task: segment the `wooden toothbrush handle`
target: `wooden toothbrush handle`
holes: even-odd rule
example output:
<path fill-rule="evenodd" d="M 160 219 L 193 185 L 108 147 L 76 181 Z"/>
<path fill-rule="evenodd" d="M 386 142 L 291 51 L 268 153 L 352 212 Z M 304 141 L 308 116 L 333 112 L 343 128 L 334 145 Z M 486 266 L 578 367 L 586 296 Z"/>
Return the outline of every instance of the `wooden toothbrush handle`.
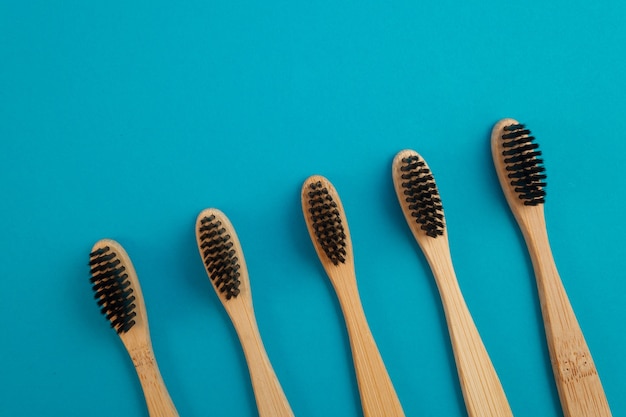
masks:
<path fill-rule="evenodd" d="M 230 314 L 242 346 L 248 367 L 257 405 L 259 417 L 294 417 L 293 413 L 265 350 L 251 307 L 246 308 L 230 309 Z"/>
<path fill-rule="evenodd" d="M 441 296 L 460 382 L 467 410 L 469 417 L 512 417 L 513 415 L 501 383 L 461 293 L 450 259 L 432 265 Z"/>
<path fill-rule="evenodd" d="M 133 350 L 129 353 L 135 366 L 144 394 L 148 410 L 150 417 L 178 417 L 178 413 L 170 397 L 158 368 L 156 360 L 152 349 L 149 345 L 148 346 Z"/>
<path fill-rule="evenodd" d="M 346 322 L 357 379 L 364 417 L 403 417 L 404 413 L 383 361 L 369 327 L 357 292 L 353 290 L 338 292 L 340 302 Z"/>
<path fill-rule="evenodd" d="M 611 417 L 611 412 L 599 376 L 590 352 L 558 273 L 550 248 L 545 228 L 534 231 L 527 240 L 536 276 L 539 296 L 548 346 L 556 384 L 565 417 Z"/>

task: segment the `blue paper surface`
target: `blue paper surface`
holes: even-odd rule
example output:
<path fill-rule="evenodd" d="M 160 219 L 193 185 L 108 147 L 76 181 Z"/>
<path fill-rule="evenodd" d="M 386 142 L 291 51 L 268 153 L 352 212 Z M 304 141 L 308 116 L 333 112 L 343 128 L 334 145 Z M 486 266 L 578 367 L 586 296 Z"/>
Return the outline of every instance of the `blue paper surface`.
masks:
<path fill-rule="evenodd" d="M 146 408 L 135 370 L 118 337 L 99 313 L 89 285 L 88 254 L 94 241 L 106 237 L 119 240 L 132 258 L 143 289 L 156 356 L 166 384 L 181 416 L 255 416 L 256 408 L 244 356 L 231 323 L 211 287 L 196 248 L 194 226 L 196 215 L 207 206 L 225 211 L 237 230 L 247 261 L 259 329 L 276 372 L 296 416 L 362 416 L 347 335 L 337 299 L 309 240 L 300 205 L 300 186 L 307 176 L 320 173 L 332 181 L 341 196 L 352 236 L 359 289 L 367 318 L 407 416 L 466 416 L 439 296 L 431 273 L 404 220 L 391 184 L 391 158 L 406 147 L 423 154 L 434 173 L 445 209 L 451 249 L 459 283 L 516 416 L 562 416 L 549 361 L 534 277 L 526 247 L 496 178 L 489 147 L 490 129 L 497 120 L 510 116 L 528 124 L 542 147 L 548 175 L 546 218 L 556 263 L 599 371 L 614 417 L 626 415 L 624 390 L 626 317 L 623 241 L 626 225 L 623 219 L 626 92 L 626 3 L 617 1 L 496 2 L 332 1 L 305 2 L 236 0 L 227 2 L 1 2 L 0 7 L 0 252 L 1 330 L 0 416 L 147 416 Z"/>

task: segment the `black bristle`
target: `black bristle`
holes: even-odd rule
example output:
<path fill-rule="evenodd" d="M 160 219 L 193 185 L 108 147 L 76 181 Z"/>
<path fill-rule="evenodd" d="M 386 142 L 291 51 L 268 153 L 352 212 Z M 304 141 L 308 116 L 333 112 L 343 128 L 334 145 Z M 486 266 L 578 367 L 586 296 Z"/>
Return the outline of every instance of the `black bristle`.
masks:
<path fill-rule="evenodd" d="M 239 260 L 235 255 L 236 251 L 232 249 L 233 245 L 230 235 L 226 233 L 226 229 L 222 227 L 221 221 L 217 220 L 214 214 L 201 219 L 201 225 L 199 229 L 202 255 L 208 274 L 213 283 L 220 293 L 223 293 L 227 300 L 237 296 L 240 292 L 239 287 L 240 283 L 239 279 L 240 275 L 239 271 L 240 267 Z"/>
<path fill-rule="evenodd" d="M 121 262 L 116 253 L 107 246 L 90 253 L 90 260 L 89 265 L 91 269 L 91 278 L 92 288 L 95 293 L 95 297 L 103 315 L 104 315 L 118 334 L 126 332 L 132 328 L 135 323 L 134 318 L 136 316 L 133 292 L 124 267 Z"/>
<path fill-rule="evenodd" d="M 405 199 L 411 212 L 411 216 L 415 218 L 415 222 L 421 225 L 420 228 L 429 236 L 435 238 L 443 234 L 444 230 L 443 215 L 443 208 L 435 182 L 431 172 L 422 159 L 417 155 L 411 155 L 401 159 L 402 163 L 400 170 L 402 172 L 401 179 L 406 180 L 400 184 L 404 190 Z"/>
<path fill-rule="evenodd" d="M 319 244 L 333 264 L 345 263 L 346 249 L 346 237 L 340 214 L 337 205 L 333 200 L 326 187 L 319 181 L 309 184 L 309 213 L 313 229 Z"/>
<path fill-rule="evenodd" d="M 545 188 L 547 185 L 546 181 L 545 169 L 543 165 L 543 160 L 539 158 L 542 152 L 538 150 L 538 144 L 534 142 L 535 138 L 531 134 L 530 130 L 526 129 L 525 125 L 521 124 L 512 124 L 502 128 L 505 132 L 502 136 L 502 145 L 505 168 L 508 173 L 508 177 L 512 185 L 520 200 L 523 200 L 524 205 L 536 206 L 545 202 Z"/>

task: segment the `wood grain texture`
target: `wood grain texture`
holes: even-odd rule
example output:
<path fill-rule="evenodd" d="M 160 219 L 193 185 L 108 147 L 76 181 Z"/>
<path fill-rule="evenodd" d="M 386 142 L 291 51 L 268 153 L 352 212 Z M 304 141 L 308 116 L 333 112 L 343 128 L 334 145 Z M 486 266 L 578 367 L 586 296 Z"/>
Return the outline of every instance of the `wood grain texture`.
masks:
<path fill-rule="evenodd" d="M 395 189 L 406 220 L 413 234 L 424 254 L 431 268 L 441 297 L 460 382 L 468 415 L 472 417 L 484 417 L 493 416 L 504 417 L 513 415 L 500 381 L 462 295 L 454 270 L 449 249 L 447 227 L 444 227 L 442 236 L 433 237 L 426 235 L 414 218 L 405 198 L 400 167 L 404 158 L 413 155 L 419 156 L 429 170 L 427 163 L 413 150 L 404 150 L 397 154 L 392 165 L 392 175 Z"/>
<path fill-rule="evenodd" d="M 218 297 L 228 314 L 236 331 L 244 352 L 249 371 L 258 410 L 260 417 L 293 417 L 293 413 L 268 357 L 260 335 L 255 317 L 253 306 L 248 272 L 240 243 L 234 228 L 228 218 L 220 211 L 216 209 L 205 209 L 199 214 L 196 224 L 196 235 L 201 258 L 203 258 L 200 235 L 201 219 L 213 215 L 220 221 L 228 233 L 240 265 L 240 293 L 235 297 L 228 299 L 213 285 Z"/>
<path fill-rule="evenodd" d="M 532 206 L 525 206 L 510 185 L 502 155 L 501 137 L 505 126 L 520 124 L 515 119 L 503 119 L 494 126 L 491 139 L 492 151 L 495 168 L 506 198 L 524 236 L 531 258 L 536 277 L 538 291 L 548 347 L 557 388 L 565 417 L 610 417 L 611 413 L 600 379 L 588 347 L 555 265 L 547 234 L 543 204 Z"/>
<path fill-rule="evenodd" d="M 128 332 L 119 334 L 121 339 L 129 354 L 137 372 L 144 394 L 150 417 L 178 417 L 177 412 L 164 383 L 157 364 L 151 343 L 146 308 L 139 281 L 130 258 L 120 244 L 110 239 L 103 239 L 95 244 L 92 251 L 108 246 L 115 252 L 123 265 L 133 291 L 136 316 L 134 317 L 135 323 Z"/>
<path fill-rule="evenodd" d="M 364 417 L 379 417 L 383 416 L 394 417 L 404 416 L 403 410 L 376 344 L 368 325 L 358 293 L 350 235 L 344 210 L 338 195 L 331 183 L 324 177 L 316 175 L 308 178 L 302 188 L 302 207 L 308 230 L 319 258 L 330 279 L 338 298 L 347 327 Z M 308 185 L 320 181 L 338 206 L 346 237 L 346 258 L 344 263 L 333 264 L 318 243 L 309 213 L 309 206 Z"/>

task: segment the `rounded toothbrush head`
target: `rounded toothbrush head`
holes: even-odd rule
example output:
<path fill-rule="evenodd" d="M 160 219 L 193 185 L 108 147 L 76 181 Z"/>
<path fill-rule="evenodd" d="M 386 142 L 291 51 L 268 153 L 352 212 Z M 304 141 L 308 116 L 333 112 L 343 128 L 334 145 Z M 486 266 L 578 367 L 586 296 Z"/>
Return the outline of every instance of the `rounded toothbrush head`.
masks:
<path fill-rule="evenodd" d="M 302 189 L 302 208 L 308 230 L 320 259 L 325 265 L 329 263 L 335 266 L 351 261 L 352 257 L 348 227 L 342 204 L 334 187 L 325 177 L 315 175 L 308 178 L 304 183 Z"/>
<path fill-rule="evenodd" d="M 526 126 L 513 119 L 503 119 L 494 126 L 491 137 L 493 158 L 500 181 L 508 200 L 511 204 L 520 203 L 526 206 L 535 206 L 545 203 L 546 190 L 546 179 L 545 168 L 541 157 L 542 153 L 531 132 Z"/>
<path fill-rule="evenodd" d="M 91 277 L 90 281 L 99 307 L 101 312 L 107 319 L 118 334 L 123 334 L 132 329 L 141 317 L 138 317 L 138 311 L 141 306 L 139 301 L 141 294 L 132 263 L 122 246 L 118 243 L 109 239 L 103 239 L 96 243 L 92 249 L 89 262 Z"/>
<path fill-rule="evenodd" d="M 242 288 L 242 283 L 247 275 L 243 253 L 238 238 L 232 225 L 226 216 L 219 210 L 211 208 L 202 211 L 199 215 L 196 222 L 196 234 L 198 246 L 207 273 L 218 295 L 223 301 L 227 301 L 238 296 Z"/>
<path fill-rule="evenodd" d="M 403 150 L 395 156 L 392 167 L 394 184 L 399 201 L 406 219 L 415 235 L 418 239 L 423 236 L 434 238 L 444 235 L 445 231 L 445 221 L 442 203 L 437 186 L 431 171 L 425 160 L 416 152 L 412 150 Z"/>

